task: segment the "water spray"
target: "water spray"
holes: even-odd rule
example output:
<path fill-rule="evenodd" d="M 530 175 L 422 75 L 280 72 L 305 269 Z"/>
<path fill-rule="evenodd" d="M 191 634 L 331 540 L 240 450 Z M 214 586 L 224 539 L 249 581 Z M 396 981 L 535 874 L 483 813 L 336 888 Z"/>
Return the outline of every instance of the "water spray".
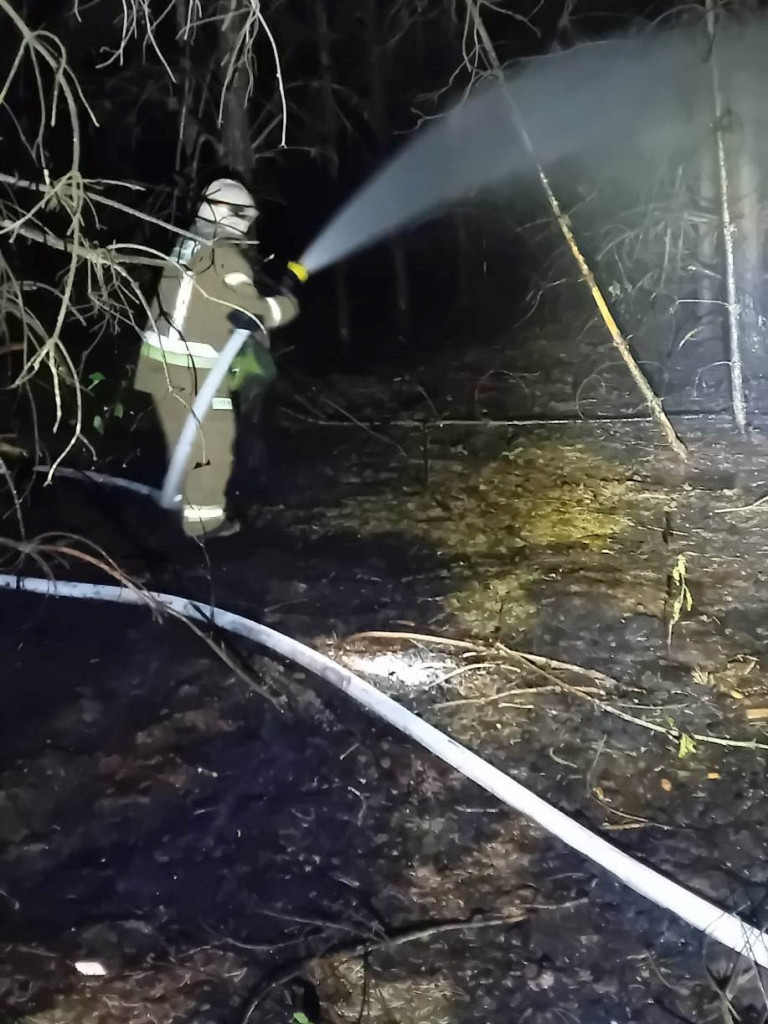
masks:
<path fill-rule="evenodd" d="M 642 157 L 642 168 L 630 159 L 621 172 L 627 177 L 647 176 L 682 141 L 686 146 L 708 136 L 710 111 L 702 98 L 707 53 L 697 32 L 686 26 L 582 45 L 571 50 L 529 60 L 513 75 L 482 83 L 444 115 L 432 119 L 341 207 L 306 249 L 299 261 L 307 274 L 314 274 L 403 229 L 413 226 L 490 186 L 532 180 L 535 169 L 528 149 L 509 119 L 510 98 L 527 126 L 536 160 L 545 167 L 575 156 L 582 164 L 591 162 L 598 177 L 609 160 L 630 150 Z"/>

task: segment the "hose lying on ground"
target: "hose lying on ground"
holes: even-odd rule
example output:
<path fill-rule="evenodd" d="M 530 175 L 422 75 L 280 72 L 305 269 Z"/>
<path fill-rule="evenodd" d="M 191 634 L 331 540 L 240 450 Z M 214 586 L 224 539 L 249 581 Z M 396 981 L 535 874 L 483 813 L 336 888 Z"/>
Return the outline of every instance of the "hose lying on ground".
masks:
<path fill-rule="evenodd" d="M 0 574 L 0 589 L 27 591 L 46 595 L 107 601 L 136 605 L 164 606 L 183 617 L 204 623 L 248 639 L 297 664 L 343 691 L 359 704 L 413 740 L 498 799 L 530 819 L 643 896 L 730 949 L 768 969 L 768 946 L 764 933 L 639 862 L 555 808 L 498 769 L 328 657 L 279 632 L 244 617 L 174 595 L 103 585 Z"/>

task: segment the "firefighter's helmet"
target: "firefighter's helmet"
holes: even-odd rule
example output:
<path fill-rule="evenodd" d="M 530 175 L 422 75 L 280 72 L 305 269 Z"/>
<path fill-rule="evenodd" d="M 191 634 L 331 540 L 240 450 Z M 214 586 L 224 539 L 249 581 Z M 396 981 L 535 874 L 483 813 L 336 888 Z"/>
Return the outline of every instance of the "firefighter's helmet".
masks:
<path fill-rule="evenodd" d="M 258 213 L 254 198 L 245 186 L 233 179 L 222 178 L 211 182 L 206 189 L 198 213 L 198 219 L 215 225 L 216 232 L 239 235 L 245 235 L 257 217 Z"/>

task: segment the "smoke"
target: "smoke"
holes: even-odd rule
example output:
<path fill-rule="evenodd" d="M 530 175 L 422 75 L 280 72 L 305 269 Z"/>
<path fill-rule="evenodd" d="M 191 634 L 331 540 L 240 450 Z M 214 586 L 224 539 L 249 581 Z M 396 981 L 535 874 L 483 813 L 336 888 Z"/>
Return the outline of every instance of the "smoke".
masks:
<path fill-rule="evenodd" d="M 481 86 L 465 101 L 421 131 L 349 200 L 307 249 L 301 261 L 314 273 L 409 225 L 413 225 L 487 186 L 528 181 L 535 168 L 514 119 L 515 109 L 523 120 L 537 160 L 546 170 L 571 159 L 597 176 L 608 165 L 620 167 L 628 180 L 650 175 L 671 153 L 693 155 L 711 145 L 712 98 L 711 45 L 702 23 L 587 44 L 565 52 L 531 60 L 504 82 Z M 765 22 L 731 26 L 718 32 L 717 58 L 725 82 L 731 82 L 740 99 L 739 113 L 762 148 L 768 122 L 763 97 L 768 78 L 763 57 L 768 39 Z"/>

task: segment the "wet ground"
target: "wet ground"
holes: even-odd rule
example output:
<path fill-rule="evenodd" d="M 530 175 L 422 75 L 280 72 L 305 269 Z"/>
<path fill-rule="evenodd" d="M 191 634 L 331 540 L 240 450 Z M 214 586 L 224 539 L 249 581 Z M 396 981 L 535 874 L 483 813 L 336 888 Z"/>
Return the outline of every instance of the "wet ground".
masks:
<path fill-rule="evenodd" d="M 39 1024 L 217 1024 L 363 1021 L 373 1024 L 752 1022 L 766 1016 L 757 978 L 677 920 L 649 904 L 315 680 L 238 642 L 226 663 L 185 627 L 142 610 L 3 593 L 0 783 L 0 991 L 3 1019 Z M 91 536 L 146 585 L 217 602 L 330 652 L 559 807 L 666 874 L 757 923 L 766 923 L 768 816 L 764 766 L 768 740 L 768 504 L 768 443 L 758 431 L 747 445 L 719 418 L 680 421 L 692 458 L 680 466 L 648 423 L 395 427 L 319 425 L 317 394 L 282 432 L 278 488 L 244 535 L 219 542 L 209 565 L 197 547 L 177 550 L 173 566 L 157 557 L 166 528 L 140 505 L 67 481 L 32 496 L 27 519 L 32 531 L 52 525 Z M 96 567 L 64 561 L 57 575 L 103 580 Z M 74 966 L 96 960 L 106 976 L 85 977 Z M 340 383 L 332 401 L 358 416 Z M 534 666 L 515 651 L 551 659 Z"/>

